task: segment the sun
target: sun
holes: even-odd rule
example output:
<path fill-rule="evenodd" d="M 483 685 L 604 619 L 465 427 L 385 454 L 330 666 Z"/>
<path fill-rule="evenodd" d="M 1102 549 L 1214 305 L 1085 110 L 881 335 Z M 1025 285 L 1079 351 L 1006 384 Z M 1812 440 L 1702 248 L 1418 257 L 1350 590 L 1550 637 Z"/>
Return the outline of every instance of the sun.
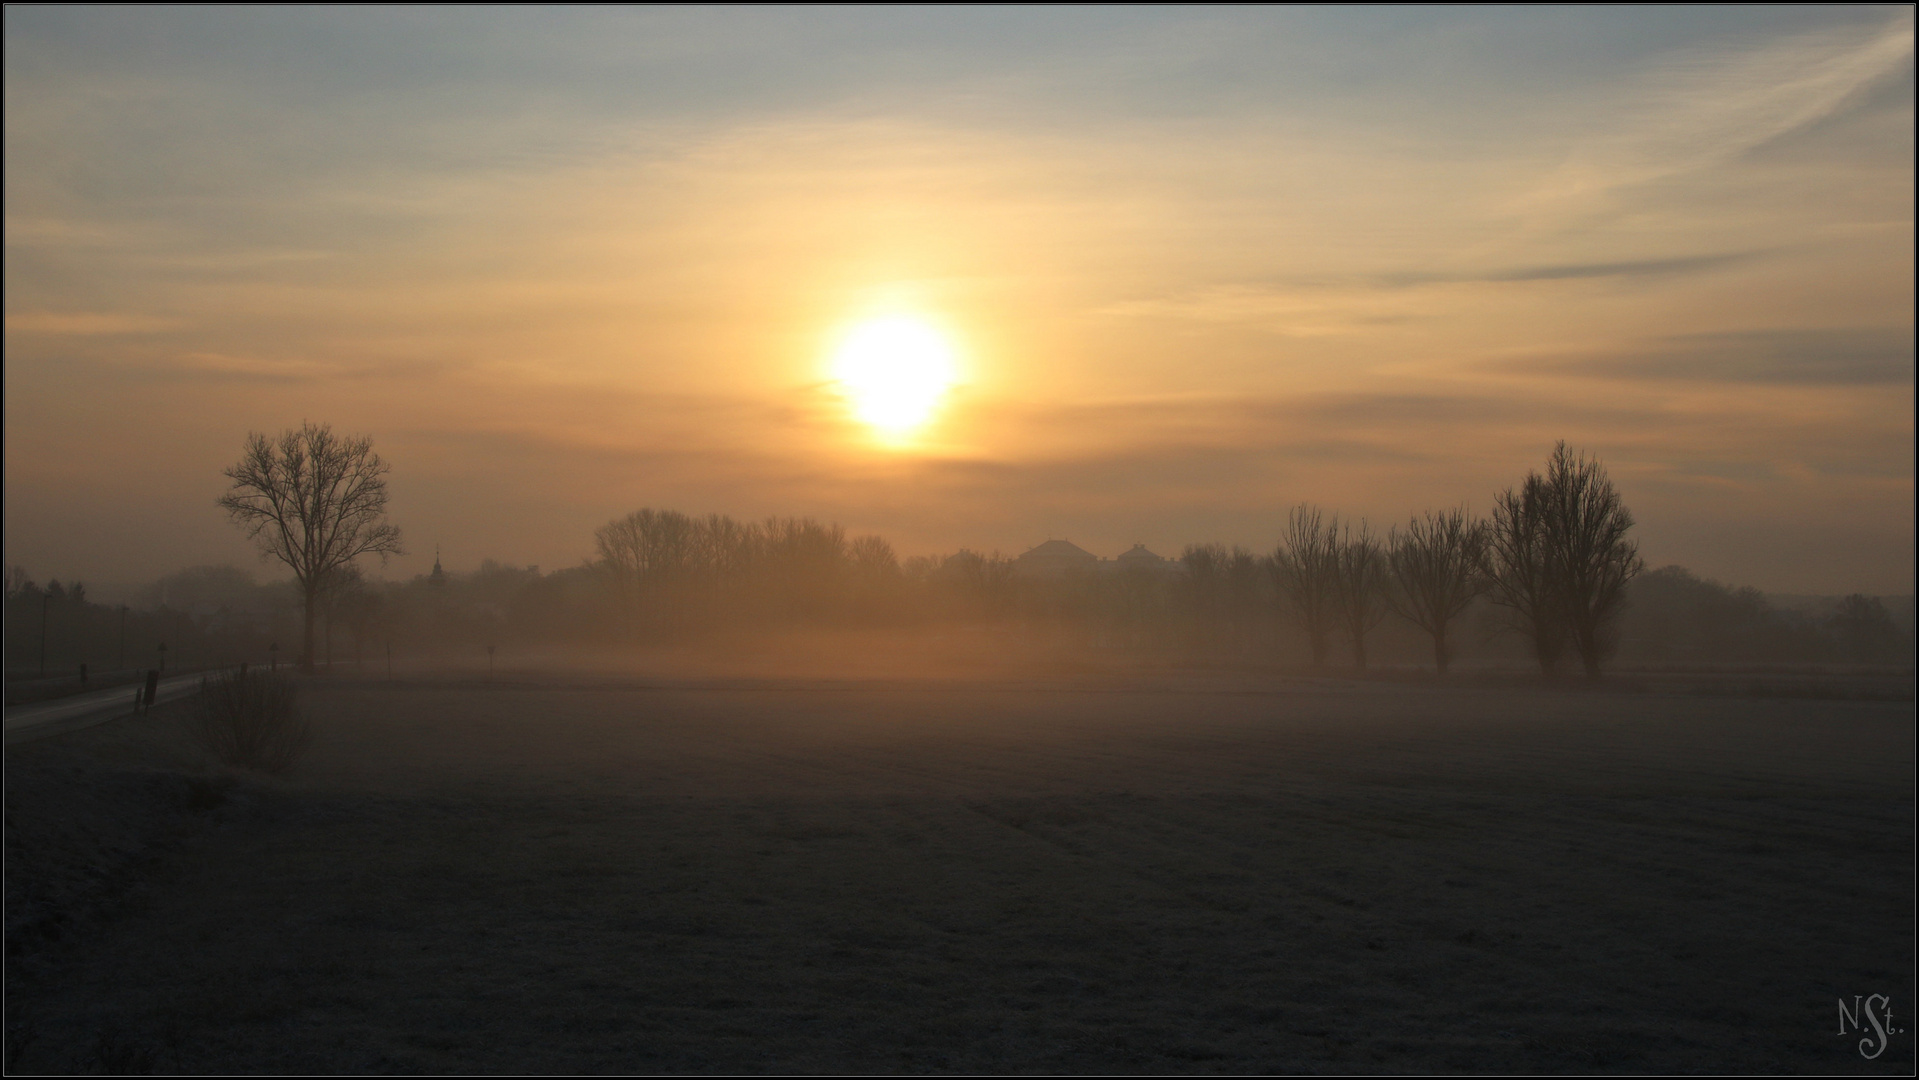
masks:
<path fill-rule="evenodd" d="M 925 320 L 908 314 L 872 318 L 856 324 L 841 340 L 833 353 L 832 376 L 847 396 L 854 415 L 884 437 L 897 440 L 928 422 L 956 379 L 955 352 L 947 336 Z"/>

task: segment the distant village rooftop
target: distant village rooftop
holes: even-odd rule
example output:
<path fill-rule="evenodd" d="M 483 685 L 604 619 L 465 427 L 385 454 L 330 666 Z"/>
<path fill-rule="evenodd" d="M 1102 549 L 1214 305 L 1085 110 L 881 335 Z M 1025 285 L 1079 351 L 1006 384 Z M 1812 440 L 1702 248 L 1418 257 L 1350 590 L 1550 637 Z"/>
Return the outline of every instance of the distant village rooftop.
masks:
<path fill-rule="evenodd" d="M 1163 573 L 1176 571 L 1180 567 L 1176 561 L 1161 557 L 1139 543 L 1113 559 L 1100 558 L 1065 539 L 1051 539 L 1030 549 L 1014 559 L 1015 571 L 1022 575 L 1036 577 L 1056 577 L 1076 574 L 1109 573 L 1123 571 Z"/>

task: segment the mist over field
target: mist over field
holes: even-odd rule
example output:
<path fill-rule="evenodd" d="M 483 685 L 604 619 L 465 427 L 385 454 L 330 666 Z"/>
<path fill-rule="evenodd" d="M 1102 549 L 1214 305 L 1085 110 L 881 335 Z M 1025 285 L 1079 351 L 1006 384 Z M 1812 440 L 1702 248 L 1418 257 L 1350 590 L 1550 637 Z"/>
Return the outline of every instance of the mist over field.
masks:
<path fill-rule="evenodd" d="M 5 1068 L 8 1074 L 1913 1074 L 1915 1055 L 1914 17 L 1911 7 L 139 8 L 12 5 L 4 27 Z"/>
<path fill-rule="evenodd" d="M 434 667 L 472 671 L 486 667 L 490 645 L 497 670 L 705 671 L 744 674 L 914 675 L 1116 663 L 1211 669 L 1305 669 L 1313 664 L 1309 644 L 1266 567 L 1194 544 L 1195 558 L 1128 574 L 1115 567 L 1067 577 L 1020 573 L 1015 557 L 967 552 L 862 564 L 845 539 L 826 527 L 819 565 L 729 584 L 688 580 L 663 582 L 658 597 L 624 597 L 611 569 L 595 564 L 552 571 L 485 560 L 475 569 L 397 581 L 359 579 L 323 607 L 319 619 L 321 657 L 361 670 Z M 9 679 L 69 678 L 77 663 L 97 669 L 152 666 L 155 643 L 166 641 L 174 665 L 272 662 L 277 644 L 290 665 L 300 637 L 300 596 L 293 584 L 230 565 L 191 568 L 104 597 L 84 583 L 17 581 L 9 595 Z M 1914 629 L 1914 597 L 1773 596 L 1700 578 L 1681 566 L 1650 570 L 1632 582 L 1617 620 L 1614 667 L 1635 670 L 1705 665 L 1758 666 L 1909 665 Z M 1533 666 L 1506 613 L 1481 597 L 1461 617 L 1457 662 L 1468 668 L 1521 672 Z M 1432 670 L 1431 644 L 1416 625 L 1390 615 L 1369 633 L 1371 665 L 1386 671 Z M 46 676 L 41 676 L 41 617 L 46 616 Z M 1350 669 L 1351 659 L 1338 656 L 1326 670 Z"/>

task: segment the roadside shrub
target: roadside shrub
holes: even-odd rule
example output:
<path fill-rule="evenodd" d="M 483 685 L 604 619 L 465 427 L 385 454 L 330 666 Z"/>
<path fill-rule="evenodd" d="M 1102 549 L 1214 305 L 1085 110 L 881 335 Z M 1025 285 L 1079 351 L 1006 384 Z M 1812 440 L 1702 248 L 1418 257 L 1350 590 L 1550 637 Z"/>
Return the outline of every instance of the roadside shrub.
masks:
<path fill-rule="evenodd" d="M 296 683 L 289 677 L 255 670 L 222 673 L 202 679 L 196 710 L 189 715 L 188 723 L 194 737 L 213 756 L 226 764 L 268 773 L 281 773 L 289 769 L 311 741 L 311 729 L 298 707 Z"/>

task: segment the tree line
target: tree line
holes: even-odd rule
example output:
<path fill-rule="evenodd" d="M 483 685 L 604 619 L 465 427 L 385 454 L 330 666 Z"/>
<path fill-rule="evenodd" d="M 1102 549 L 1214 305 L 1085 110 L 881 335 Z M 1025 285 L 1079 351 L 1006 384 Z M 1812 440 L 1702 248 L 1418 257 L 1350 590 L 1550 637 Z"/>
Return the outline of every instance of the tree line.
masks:
<path fill-rule="evenodd" d="M 1046 578 L 1021 577 L 1012 558 L 963 550 L 944 557 L 901 560 L 880 536 L 847 537 L 839 527 L 799 517 L 751 522 L 646 508 L 606 524 L 595 533 L 596 558 L 587 567 L 608 594 L 611 630 L 632 641 L 675 641 L 727 626 L 796 624 L 893 625 L 963 622 L 998 624 L 1032 643 L 1144 649 L 1237 660 L 1283 659 L 1291 633 L 1317 667 L 1330 664 L 1339 645 L 1358 669 L 1368 666 L 1371 644 L 1389 619 L 1423 636 L 1434 668 L 1448 671 L 1464 637 L 1505 632 L 1550 676 L 1572 657 L 1588 676 L 1597 676 L 1622 643 L 1622 616 L 1644 564 L 1632 539 L 1633 518 L 1601 463 L 1559 442 L 1540 469 L 1494 497 L 1491 515 L 1481 519 L 1463 508 L 1426 512 L 1384 532 L 1308 505 L 1294 507 L 1276 547 L 1265 555 L 1214 543 L 1188 544 L 1173 575 L 1131 572 Z M 1880 601 L 1854 596 L 1816 633 L 1778 612 L 1754 620 L 1746 642 L 1717 658 L 1891 659 L 1898 633 Z M 1649 641 L 1666 615 L 1651 611 L 1638 636 Z M 1668 567 L 1655 581 L 1662 586 L 1685 571 Z"/>
<path fill-rule="evenodd" d="M 1426 512 L 1384 532 L 1305 504 L 1292 509 L 1276 548 L 1262 555 L 1213 543 L 1188 545 L 1173 575 L 1130 564 L 1119 573 L 1021 577 L 1013 559 L 963 550 L 945 557 L 901 559 L 881 536 L 849 536 L 838 526 L 799 516 L 748 521 L 645 507 L 596 529 L 591 559 L 553 575 L 489 562 L 463 581 L 436 574 L 377 586 L 364 579 L 357 560 L 401 552 L 399 529 L 385 522 L 387 464 L 372 451 L 370 438 L 337 436 L 325 425 L 307 424 L 274 437 L 253 433 L 219 504 L 268 556 L 293 571 L 302 664 L 331 653 L 335 626 L 344 628 L 358 656 L 371 638 L 409 646 L 514 640 L 614 644 L 681 643 L 717 634 L 821 626 L 974 626 L 1032 645 L 1148 650 L 1193 658 L 1280 661 L 1303 653 L 1324 667 L 1338 644 L 1358 669 L 1373 662 L 1380 642 L 1403 663 L 1407 634 L 1419 634 L 1436 670 L 1450 668 L 1465 637 L 1482 649 L 1492 629 L 1518 641 L 1541 670 L 1552 675 L 1570 653 L 1591 677 L 1616 653 L 1630 586 L 1645 568 L 1630 534 L 1634 521 L 1600 462 L 1559 443 L 1540 469 L 1495 496 L 1489 518 L 1458 509 Z M 1877 600 L 1848 598 L 1843 637 L 1863 655 L 1866 641 L 1883 640 L 1887 617 Z"/>
<path fill-rule="evenodd" d="M 184 608 L 163 603 L 157 592 L 131 603 L 101 603 L 93 598 L 82 581 L 35 581 L 23 566 L 8 567 L 4 587 L 6 679 L 10 687 L 47 679 L 81 689 L 84 669 L 86 689 L 123 683 L 146 668 L 188 669 L 226 662 L 228 657 L 264 653 L 270 641 L 265 630 L 208 612 L 199 617 Z"/>
<path fill-rule="evenodd" d="M 593 558 L 573 570 L 548 575 L 493 564 L 440 590 L 423 580 L 390 589 L 391 615 L 419 632 L 437 617 L 440 637 L 674 645 L 750 629 L 868 627 L 989 629 L 1016 646 L 1137 650 L 1186 662 L 1303 662 L 1368 666 L 1383 647 L 1392 663 L 1410 662 L 1410 634 L 1419 638 L 1434 669 L 1449 670 L 1463 645 L 1482 657 L 1516 648 L 1546 672 L 1572 661 L 1594 674 L 1623 646 L 1640 662 L 1896 661 L 1897 631 L 1879 600 L 1845 600 L 1864 614 L 1809 620 L 1748 603 L 1757 594 L 1700 582 L 1676 567 L 1660 570 L 1635 591 L 1646 567 L 1630 536 L 1634 521 L 1600 463 L 1558 444 L 1541 469 L 1496 496 L 1487 519 L 1461 509 L 1426 512 L 1383 532 L 1312 506 L 1294 506 L 1277 546 L 1264 554 L 1215 543 L 1190 544 L 1178 557 L 1178 575 L 1143 572 L 1030 577 L 999 551 L 901 559 L 882 537 L 854 537 L 811 518 L 770 518 L 753 522 L 646 507 L 606 523 L 593 536 Z M 1689 620 L 1709 622 L 1676 634 L 1665 627 Z"/>
<path fill-rule="evenodd" d="M 1894 615 L 1878 598 L 1856 595 L 1807 611 L 1777 608 L 1753 589 L 1734 589 L 1669 566 L 1648 574 L 1629 535 L 1634 522 L 1600 463 L 1558 444 L 1542 469 L 1495 496 L 1488 518 L 1458 509 L 1425 512 L 1385 531 L 1308 505 L 1294 507 L 1274 548 L 1264 554 L 1211 542 L 1186 545 L 1174 573 L 1127 571 L 1043 579 L 1018 575 L 1015 560 L 997 552 L 901 558 L 887 541 L 800 516 L 747 521 L 647 507 L 596 529 L 590 559 L 554 573 L 485 560 L 476 572 L 371 582 L 350 555 L 398 548 L 398 532 L 384 525 L 384 469 L 365 440 L 340 440 L 311 425 L 273 440 L 255 436 L 235 483 L 295 487 L 325 479 L 357 482 L 359 502 L 316 504 L 336 529 L 314 533 L 330 550 L 306 553 L 293 582 L 261 585 L 235 567 L 201 567 L 165 577 L 132 605 L 99 605 L 79 582 L 35 584 L 21 567 L 10 568 L 5 585 L 8 680 L 120 667 L 187 666 L 310 656 L 317 662 L 507 646 L 623 647 L 708 641 L 757 632 L 833 627 L 979 633 L 1013 648 L 1120 650 L 1196 663 L 1414 663 L 1423 655 L 1442 673 L 1465 651 L 1483 661 L 1526 657 L 1550 674 L 1571 656 L 1593 675 L 1614 655 L 1642 663 L 1905 662 L 1911 650 L 1911 600 Z M 235 513 L 268 552 L 288 534 L 271 515 Z"/>
<path fill-rule="evenodd" d="M 1266 564 L 1309 639 L 1315 665 L 1325 665 L 1335 635 L 1347 639 L 1356 668 L 1367 667 L 1367 637 L 1391 611 L 1430 636 L 1435 669 L 1444 674 L 1454 655 L 1455 626 L 1467 609 L 1482 595 L 1505 611 L 1510 627 L 1523 636 L 1543 673 L 1554 675 L 1569 645 L 1578 656 L 1588 676 L 1596 678 L 1617 647 L 1617 620 L 1630 582 L 1645 566 L 1628 535 L 1635 523 L 1601 464 L 1558 443 L 1541 472 L 1529 472 L 1522 484 L 1497 494 L 1491 519 L 1474 518 L 1465 508 L 1426 513 L 1380 537 L 1362 520 L 1356 526 L 1306 505 L 1293 509 L 1279 546 Z"/>

